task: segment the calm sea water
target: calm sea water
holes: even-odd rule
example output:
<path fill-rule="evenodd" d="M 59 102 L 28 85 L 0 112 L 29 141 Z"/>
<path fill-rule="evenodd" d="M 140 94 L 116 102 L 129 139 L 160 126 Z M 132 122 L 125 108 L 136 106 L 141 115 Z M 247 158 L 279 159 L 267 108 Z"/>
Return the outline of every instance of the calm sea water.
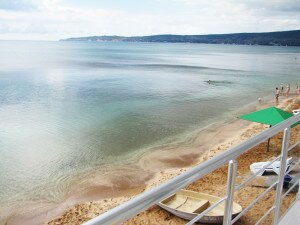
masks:
<path fill-rule="evenodd" d="M 0 210 L 10 209 L 25 201 L 54 201 L 62 197 L 69 181 L 78 174 L 106 164 L 123 162 L 151 146 L 165 144 L 173 138 L 205 126 L 216 120 L 230 116 L 242 106 L 260 97 L 272 94 L 275 86 L 280 84 L 290 82 L 294 90 L 297 81 L 300 85 L 300 48 L 294 47 L 241 46 L 227 45 L 141 43 L 44 42 L 17 42 L 1 41 L 0 46 L 0 164 Z M 215 84 L 209 85 L 206 80 L 212 80 Z"/>

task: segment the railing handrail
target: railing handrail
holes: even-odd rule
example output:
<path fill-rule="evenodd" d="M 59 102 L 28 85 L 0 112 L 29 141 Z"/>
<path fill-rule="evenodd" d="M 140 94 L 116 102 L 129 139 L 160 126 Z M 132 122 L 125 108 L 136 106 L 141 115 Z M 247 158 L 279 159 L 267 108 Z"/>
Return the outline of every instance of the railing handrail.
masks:
<path fill-rule="evenodd" d="M 168 181 L 154 188 L 144 192 L 132 199 L 90 220 L 84 223 L 84 225 L 106 225 L 117 224 L 126 220 L 134 216 L 140 212 L 146 209 L 186 186 L 199 179 L 218 168 L 227 162 L 235 159 L 240 155 L 278 133 L 284 129 L 291 126 L 300 120 L 300 114 L 296 114 L 296 115 L 262 132 L 216 156 L 190 169 Z"/>

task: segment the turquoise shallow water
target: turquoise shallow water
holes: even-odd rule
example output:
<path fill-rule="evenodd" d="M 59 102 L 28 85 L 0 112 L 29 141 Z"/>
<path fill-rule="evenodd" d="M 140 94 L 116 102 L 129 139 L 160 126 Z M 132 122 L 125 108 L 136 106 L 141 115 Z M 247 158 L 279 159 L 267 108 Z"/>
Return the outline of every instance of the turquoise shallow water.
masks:
<path fill-rule="evenodd" d="M 0 46 L 0 159 L 0 209 L 9 208 L 25 201 L 57 201 L 62 198 L 70 180 L 78 174 L 106 164 L 119 164 L 151 146 L 164 144 L 178 136 L 206 126 L 214 121 L 227 117 L 244 105 L 260 97 L 273 94 L 274 87 L 282 83 L 290 82 L 293 90 L 300 79 L 300 48 L 294 47 L 243 46 L 225 45 L 141 43 L 48 42 L 29 42 L 1 41 Z M 212 80 L 215 84 L 209 85 L 206 80 Z"/>

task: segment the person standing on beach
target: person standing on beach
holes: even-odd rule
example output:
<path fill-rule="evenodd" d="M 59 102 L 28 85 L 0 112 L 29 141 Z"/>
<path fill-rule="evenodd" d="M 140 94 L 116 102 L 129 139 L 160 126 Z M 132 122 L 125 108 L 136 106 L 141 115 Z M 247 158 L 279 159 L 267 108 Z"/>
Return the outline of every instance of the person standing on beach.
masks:
<path fill-rule="evenodd" d="M 286 97 L 288 97 L 290 90 L 290 84 L 287 84 L 286 89 Z"/>
<path fill-rule="evenodd" d="M 300 95 L 300 86 L 298 84 L 297 87 L 297 94 Z"/>
<path fill-rule="evenodd" d="M 280 92 L 277 86 L 276 89 L 276 93 L 275 94 L 276 102 L 278 105 L 279 96 Z"/>

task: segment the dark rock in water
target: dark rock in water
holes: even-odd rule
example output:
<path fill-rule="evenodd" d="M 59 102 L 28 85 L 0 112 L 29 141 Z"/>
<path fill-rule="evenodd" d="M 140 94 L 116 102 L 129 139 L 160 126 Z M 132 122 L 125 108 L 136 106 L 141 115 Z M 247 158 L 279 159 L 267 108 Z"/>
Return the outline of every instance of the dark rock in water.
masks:
<path fill-rule="evenodd" d="M 207 80 L 209 81 L 204 81 L 207 83 L 211 85 L 223 86 L 230 85 L 234 84 L 234 82 L 228 81 L 219 81 Z"/>
<path fill-rule="evenodd" d="M 210 80 L 206 81 L 205 82 L 209 84 L 214 84 L 214 82 Z"/>

